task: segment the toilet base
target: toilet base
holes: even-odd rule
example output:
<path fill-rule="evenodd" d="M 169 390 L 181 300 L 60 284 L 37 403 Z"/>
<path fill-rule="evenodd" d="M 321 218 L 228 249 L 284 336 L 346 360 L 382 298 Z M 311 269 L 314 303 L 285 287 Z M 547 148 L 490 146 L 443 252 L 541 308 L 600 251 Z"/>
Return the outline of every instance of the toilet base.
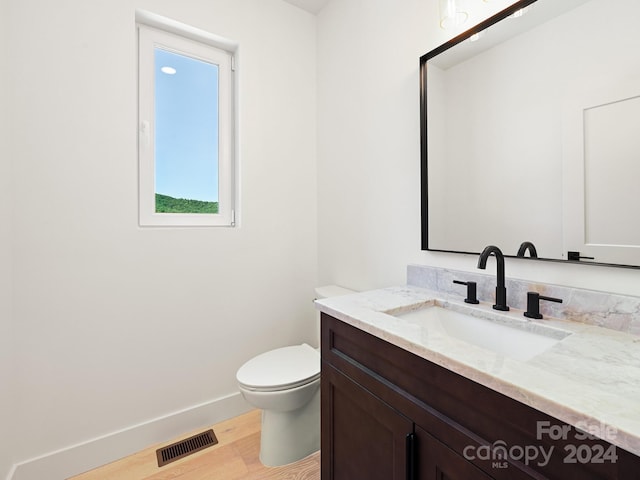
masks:
<path fill-rule="evenodd" d="M 259 459 L 266 466 L 279 466 L 295 462 L 319 450 L 320 446 L 320 388 L 318 388 L 312 399 L 301 408 L 293 411 L 281 412 L 270 410 L 262 410 L 261 441 Z"/>

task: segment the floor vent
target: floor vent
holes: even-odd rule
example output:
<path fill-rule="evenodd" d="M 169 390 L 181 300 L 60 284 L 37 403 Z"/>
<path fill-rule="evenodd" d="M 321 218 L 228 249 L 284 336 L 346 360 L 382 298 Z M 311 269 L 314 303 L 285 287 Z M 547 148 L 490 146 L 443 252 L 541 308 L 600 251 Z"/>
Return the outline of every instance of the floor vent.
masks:
<path fill-rule="evenodd" d="M 212 429 L 209 430 L 204 432 L 159 449 L 156 451 L 158 463 L 159 468 L 160 467 L 201 450 L 219 443 Z"/>

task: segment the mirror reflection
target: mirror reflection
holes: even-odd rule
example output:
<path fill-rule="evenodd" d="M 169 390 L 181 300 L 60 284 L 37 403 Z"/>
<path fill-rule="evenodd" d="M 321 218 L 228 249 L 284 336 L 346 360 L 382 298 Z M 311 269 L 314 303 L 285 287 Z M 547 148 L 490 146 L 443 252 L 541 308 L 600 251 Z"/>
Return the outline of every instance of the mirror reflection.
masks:
<path fill-rule="evenodd" d="M 640 267 L 640 190 L 635 185 L 640 169 L 640 56 L 640 32 L 633 20 L 640 17 L 640 3 L 636 0 L 531 0 L 518 2 L 497 16 L 422 57 L 423 249 L 479 254 L 485 245 L 498 245 L 506 255 L 516 256 L 524 242 L 531 242 L 538 258 L 558 260 L 575 260 Z M 510 15 L 526 6 L 524 15 Z M 528 247 L 522 254 L 532 256 Z"/>

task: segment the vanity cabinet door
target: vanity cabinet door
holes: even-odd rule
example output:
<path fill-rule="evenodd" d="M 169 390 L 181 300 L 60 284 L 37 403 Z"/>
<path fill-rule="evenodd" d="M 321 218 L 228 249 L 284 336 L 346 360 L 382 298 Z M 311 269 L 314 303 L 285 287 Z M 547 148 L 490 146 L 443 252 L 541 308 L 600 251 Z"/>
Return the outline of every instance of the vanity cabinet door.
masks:
<path fill-rule="evenodd" d="M 494 478 L 478 468 L 462 456 L 452 450 L 432 436 L 420 427 L 416 426 L 416 472 L 417 470 L 416 480 L 490 480 Z"/>
<path fill-rule="evenodd" d="M 321 480 L 407 480 L 407 435 L 413 434 L 413 423 L 394 409 L 362 387 L 323 361 L 321 379 L 322 415 Z"/>

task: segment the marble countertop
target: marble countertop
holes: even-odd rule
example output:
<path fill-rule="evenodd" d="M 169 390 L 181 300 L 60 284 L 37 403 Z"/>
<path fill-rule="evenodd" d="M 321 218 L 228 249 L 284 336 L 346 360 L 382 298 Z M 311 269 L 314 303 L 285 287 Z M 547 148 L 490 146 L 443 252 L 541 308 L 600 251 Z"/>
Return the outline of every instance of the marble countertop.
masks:
<path fill-rule="evenodd" d="M 487 303 L 471 306 L 462 302 L 461 298 L 412 286 L 401 286 L 317 300 L 316 307 L 323 312 L 470 379 L 640 456 L 640 337 L 635 335 L 586 324 L 556 319 L 530 320 L 523 316 L 523 311 L 513 309 L 508 312 L 497 312 Z M 518 360 L 451 338 L 441 329 L 416 324 L 395 316 L 430 305 L 435 302 L 453 309 L 472 311 L 473 315 L 500 322 L 518 324 L 529 330 L 539 328 L 571 333 L 546 350 L 528 360 Z"/>

